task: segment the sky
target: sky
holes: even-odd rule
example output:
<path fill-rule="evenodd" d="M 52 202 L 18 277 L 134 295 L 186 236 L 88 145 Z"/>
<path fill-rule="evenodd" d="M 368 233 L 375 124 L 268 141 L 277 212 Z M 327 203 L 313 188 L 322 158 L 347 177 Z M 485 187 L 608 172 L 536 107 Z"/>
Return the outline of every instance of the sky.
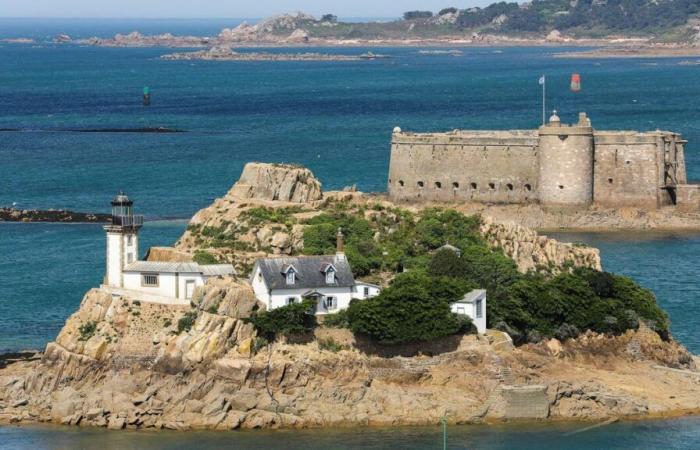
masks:
<path fill-rule="evenodd" d="M 316 15 L 331 13 L 347 18 L 391 18 L 401 16 L 403 12 L 416 9 L 437 11 L 448 6 L 463 8 L 474 6 L 482 6 L 492 2 L 487 0 L 333 0 L 132 0 L 0 0 L 0 17 L 8 17 L 135 18 L 260 18 L 292 11 L 302 11 Z"/>

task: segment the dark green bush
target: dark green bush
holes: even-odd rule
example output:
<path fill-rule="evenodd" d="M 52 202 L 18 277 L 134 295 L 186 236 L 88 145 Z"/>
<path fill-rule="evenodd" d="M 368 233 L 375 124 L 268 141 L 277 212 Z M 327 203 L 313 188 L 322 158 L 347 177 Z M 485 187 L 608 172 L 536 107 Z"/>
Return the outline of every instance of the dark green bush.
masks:
<path fill-rule="evenodd" d="M 327 327 L 334 328 L 350 328 L 347 310 L 342 310 L 337 313 L 324 315 L 322 324 Z"/>
<path fill-rule="evenodd" d="M 79 341 L 87 341 L 96 333 L 97 323 L 93 321 L 88 321 L 80 326 L 79 329 L 80 336 Z"/>
<path fill-rule="evenodd" d="M 374 341 L 383 344 L 395 344 L 411 342 L 425 342 L 457 333 L 469 325 L 450 311 L 450 302 L 457 298 L 444 298 L 434 290 L 437 283 L 426 274 L 418 272 L 409 272 L 396 277 L 391 286 L 385 289 L 376 297 L 360 301 L 352 301 L 348 311 L 349 321 L 353 332 L 367 336 Z"/>
<path fill-rule="evenodd" d="M 197 264 L 205 265 L 218 264 L 218 261 L 216 257 L 210 253 L 202 250 L 199 250 L 194 253 L 193 259 Z"/>
<path fill-rule="evenodd" d="M 188 311 L 178 320 L 177 329 L 177 334 L 181 334 L 183 332 L 187 332 L 191 329 L 195 322 L 197 317 L 197 311 Z"/>
<path fill-rule="evenodd" d="M 252 323 L 260 336 L 272 341 L 278 336 L 285 336 L 302 334 L 313 330 L 317 325 L 316 319 L 314 313 L 315 299 L 305 299 L 300 303 L 296 303 L 278 308 L 268 311 L 256 311 L 250 318 L 244 319 L 247 323 Z"/>

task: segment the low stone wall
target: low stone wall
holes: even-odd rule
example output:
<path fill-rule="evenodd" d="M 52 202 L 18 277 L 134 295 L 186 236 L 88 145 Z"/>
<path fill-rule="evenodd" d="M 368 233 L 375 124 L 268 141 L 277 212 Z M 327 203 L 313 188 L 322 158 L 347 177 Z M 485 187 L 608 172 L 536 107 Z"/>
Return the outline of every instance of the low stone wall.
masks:
<path fill-rule="evenodd" d="M 501 389 L 501 395 L 505 402 L 505 419 L 546 419 L 549 415 L 549 408 L 550 404 L 547 394 L 547 386 L 543 385 L 531 385 L 529 386 L 503 386 Z"/>

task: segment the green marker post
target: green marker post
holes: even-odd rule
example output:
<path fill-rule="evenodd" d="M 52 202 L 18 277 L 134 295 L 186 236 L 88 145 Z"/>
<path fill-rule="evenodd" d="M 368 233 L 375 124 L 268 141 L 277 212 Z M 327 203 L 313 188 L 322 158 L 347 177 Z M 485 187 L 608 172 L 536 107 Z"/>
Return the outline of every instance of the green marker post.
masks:
<path fill-rule="evenodd" d="M 443 429 L 443 450 L 447 450 L 447 418 L 448 417 L 444 416 L 441 418 L 441 422 Z"/>

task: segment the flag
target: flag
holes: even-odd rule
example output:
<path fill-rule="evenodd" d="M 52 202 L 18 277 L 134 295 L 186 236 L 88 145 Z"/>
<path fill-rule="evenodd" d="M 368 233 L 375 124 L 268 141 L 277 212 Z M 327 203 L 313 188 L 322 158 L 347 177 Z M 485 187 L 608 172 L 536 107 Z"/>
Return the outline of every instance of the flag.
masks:
<path fill-rule="evenodd" d="M 539 85 L 544 85 L 545 83 L 545 77 L 543 74 L 539 79 Z"/>

